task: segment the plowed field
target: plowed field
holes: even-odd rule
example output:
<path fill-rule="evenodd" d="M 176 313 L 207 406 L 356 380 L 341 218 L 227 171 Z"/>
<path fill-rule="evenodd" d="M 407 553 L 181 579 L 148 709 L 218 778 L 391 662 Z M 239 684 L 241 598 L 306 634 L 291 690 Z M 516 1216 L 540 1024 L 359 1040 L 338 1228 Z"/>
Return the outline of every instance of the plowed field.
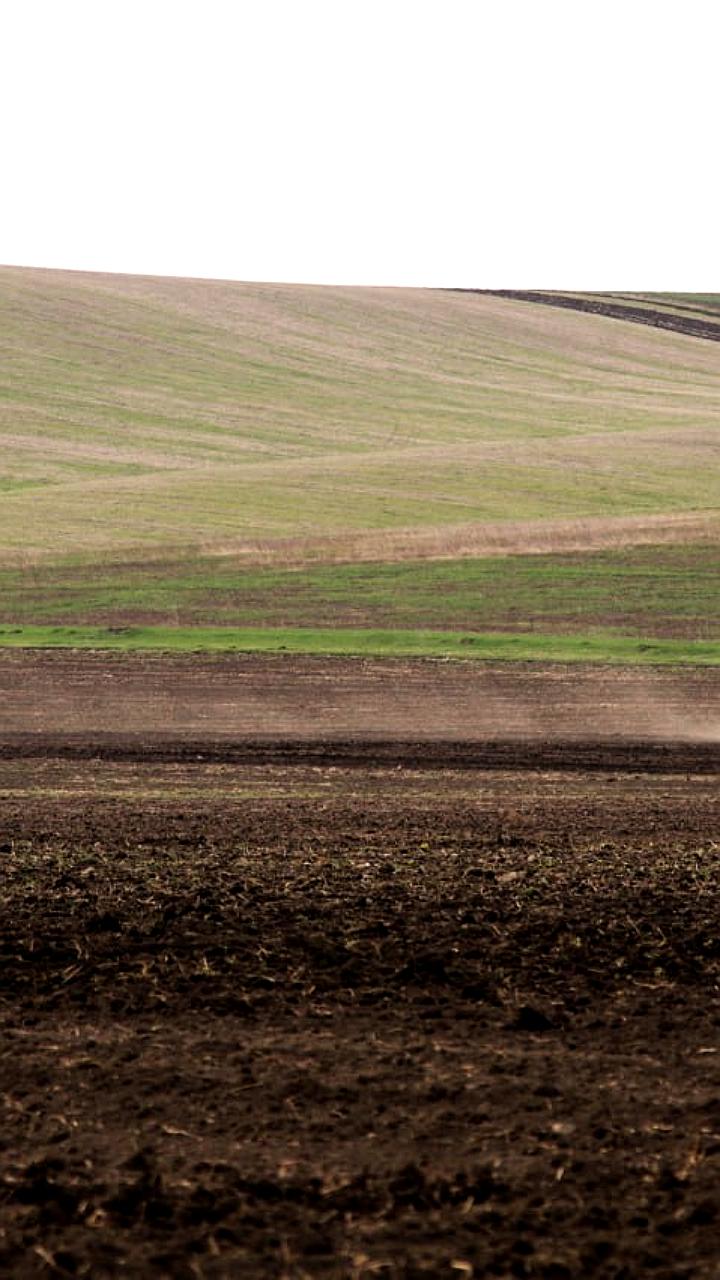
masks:
<path fill-rule="evenodd" d="M 712 669 L 683 672 L 237 658 L 175 659 L 14 652 L 0 655 L 0 1107 L 0 1271 L 7 1276 L 338 1277 L 716 1277 L 720 1215 L 720 800 L 720 673 Z"/>

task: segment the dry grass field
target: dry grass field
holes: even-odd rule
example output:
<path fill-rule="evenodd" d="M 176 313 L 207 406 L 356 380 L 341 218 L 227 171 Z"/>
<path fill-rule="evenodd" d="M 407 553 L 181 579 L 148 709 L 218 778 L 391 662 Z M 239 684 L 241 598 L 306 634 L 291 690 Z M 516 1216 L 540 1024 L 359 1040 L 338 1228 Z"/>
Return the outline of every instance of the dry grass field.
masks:
<path fill-rule="evenodd" d="M 720 375 L 715 346 L 680 335 L 500 298 L 420 290 L 285 287 L 6 269 L 0 270 L 0 321 L 3 349 L 0 407 L 0 554 L 6 563 L 164 555 L 192 549 L 300 559 L 319 554 L 381 558 L 503 548 L 519 551 L 551 546 L 556 532 L 563 546 L 716 536 L 720 491 L 717 451 Z"/>
<path fill-rule="evenodd" d="M 0 268 L 0 623 L 14 626 L 224 628 L 253 628 L 339 628 L 587 635 L 594 647 L 600 634 L 704 643 L 716 641 L 720 571 L 713 552 L 720 539 L 720 369 L 714 340 L 521 298 L 449 291 L 307 287 L 115 276 Z M 714 325 L 716 295 L 613 295 L 611 307 L 678 323 Z M 605 295 L 551 295 L 590 308 L 609 305 Z"/>

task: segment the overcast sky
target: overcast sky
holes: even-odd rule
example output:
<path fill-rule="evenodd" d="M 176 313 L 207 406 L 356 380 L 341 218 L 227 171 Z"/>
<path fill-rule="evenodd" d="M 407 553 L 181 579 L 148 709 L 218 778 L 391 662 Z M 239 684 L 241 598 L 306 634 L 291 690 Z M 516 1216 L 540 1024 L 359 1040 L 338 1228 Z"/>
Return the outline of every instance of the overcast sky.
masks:
<path fill-rule="evenodd" d="M 3 122 L 0 263 L 254 280 L 369 284 L 720 290 L 717 70 L 719 6 L 702 0 L 264 0 L 0 0 L 0 106 Z"/>

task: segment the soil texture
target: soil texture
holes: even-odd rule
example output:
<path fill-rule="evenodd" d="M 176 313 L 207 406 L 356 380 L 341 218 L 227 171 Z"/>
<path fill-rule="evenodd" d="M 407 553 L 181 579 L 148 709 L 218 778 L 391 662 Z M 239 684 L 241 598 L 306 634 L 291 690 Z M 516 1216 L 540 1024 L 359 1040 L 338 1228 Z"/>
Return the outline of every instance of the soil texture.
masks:
<path fill-rule="evenodd" d="M 573 674 L 567 669 L 473 670 L 477 733 L 467 734 L 468 705 L 458 705 L 464 670 L 443 665 L 190 661 L 17 654 L 0 659 L 0 1108 L 0 1273 L 12 1277 L 382 1277 L 705 1278 L 720 1272 L 720 760 L 710 730 L 718 677 L 711 672 L 678 673 L 666 684 L 670 717 L 687 712 L 703 736 L 662 735 L 632 716 L 643 692 L 634 673 Z M 526 728 L 529 688 L 555 692 L 556 722 L 547 734 Z M 594 739 L 593 707 L 601 689 L 606 707 L 627 708 L 626 730 Z M 525 727 L 507 730 L 513 680 Z M 156 716 L 161 694 L 181 710 L 175 719 Z M 503 714 L 494 727 L 482 680 Z M 401 706 L 415 733 L 397 734 Z M 649 683 L 659 716 L 661 676 Z M 375 696 L 375 735 L 364 725 Z M 245 707 L 246 732 L 230 729 Z"/>

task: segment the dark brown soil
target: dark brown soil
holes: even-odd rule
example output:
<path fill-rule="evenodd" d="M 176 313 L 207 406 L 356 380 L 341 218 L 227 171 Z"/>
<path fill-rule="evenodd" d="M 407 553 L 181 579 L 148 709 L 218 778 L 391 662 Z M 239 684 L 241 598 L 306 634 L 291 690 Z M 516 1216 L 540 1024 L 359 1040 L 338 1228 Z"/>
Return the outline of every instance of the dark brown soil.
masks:
<path fill-rule="evenodd" d="M 73 684 L 101 687 L 102 661 L 32 656 L 0 669 L 12 705 L 36 706 L 30 734 L 9 716 L 0 743 L 0 1107 L 0 1274 L 11 1276 L 344 1277 L 716 1277 L 720 1212 L 720 811 L 717 752 L 712 742 L 580 738 L 581 719 L 568 719 L 551 738 L 392 739 L 378 703 L 378 738 L 318 736 L 316 708 L 308 735 L 246 738 L 202 733 L 206 721 L 134 731 L 127 701 L 117 697 L 118 738 L 85 734 L 71 713 Z M 717 676 L 695 686 L 678 676 L 673 687 L 704 716 Z M 141 668 L 109 660 L 104 671 L 125 689 Z M 219 680 L 217 667 L 183 668 L 196 690 Z M 47 694 L 62 669 L 69 681 L 66 712 Z M 292 663 L 301 725 L 308 671 Z M 180 702 L 191 695 L 172 663 L 165 672 Z M 519 691 L 551 677 L 529 669 L 517 675 Z M 335 667 L 338 699 L 351 671 Z M 148 690 L 157 689 L 161 670 L 151 664 Z"/>

